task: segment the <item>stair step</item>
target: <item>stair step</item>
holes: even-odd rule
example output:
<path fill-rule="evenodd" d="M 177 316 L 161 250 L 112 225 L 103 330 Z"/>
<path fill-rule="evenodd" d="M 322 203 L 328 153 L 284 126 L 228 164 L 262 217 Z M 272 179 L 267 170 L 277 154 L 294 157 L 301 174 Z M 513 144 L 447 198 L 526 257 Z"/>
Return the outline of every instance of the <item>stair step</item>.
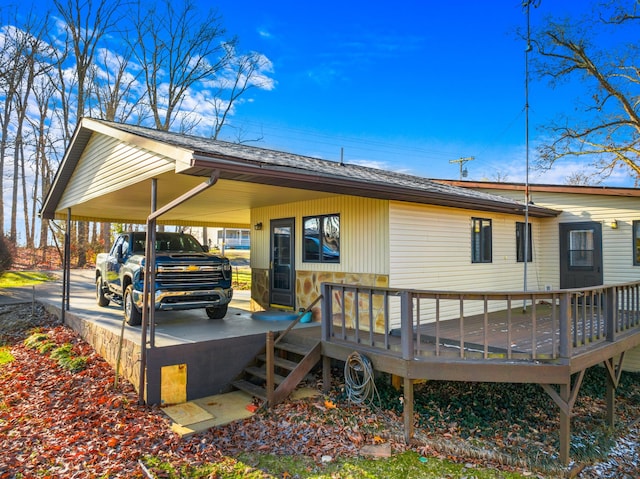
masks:
<path fill-rule="evenodd" d="M 297 367 L 298 363 L 287 359 L 278 357 L 274 357 L 274 362 L 276 366 L 286 369 L 291 371 Z M 266 364 L 266 354 L 263 353 L 256 356 L 256 358 Z"/>
<path fill-rule="evenodd" d="M 275 344 L 275 349 L 290 352 L 304 356 L 308 354 L 312 348 L 308 346 L 294 343 L 290 342 L 283 341 Z"/>
<path fill-rule="evenodd" d="M 266 381 L 267 377 L 266 369 L 264 365 L 262 367 L 250 366 L 245 368 L 245 372 Z M 275 384 L 279 384 L 283 382 L 286 378 L 278 374 L 274 374 L 274 380 Z"/>
<path fill-rule="evenodd" d="M 255 397 L 265 400 L 267 399 L 267 394 L 266 389 L 260 386 L 254 384 L 249 381 L 240 379 L 242 380 L 236 380 L 231 384 L 238 389 L 242 390 Z"/>

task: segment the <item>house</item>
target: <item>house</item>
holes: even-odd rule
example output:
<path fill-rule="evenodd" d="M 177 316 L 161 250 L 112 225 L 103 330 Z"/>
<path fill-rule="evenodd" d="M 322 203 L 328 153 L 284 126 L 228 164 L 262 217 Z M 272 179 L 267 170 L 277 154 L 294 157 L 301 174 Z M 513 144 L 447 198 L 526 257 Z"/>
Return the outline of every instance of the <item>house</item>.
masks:
<path fill-rule="evenodd" d="M 640 188 L 532 184 L 528 186 L 530 201 L 535 205 L 559 210 L 560 214 L 555 218 L 543 220 L 532 219 L 533 250 L 534 260 L 532 266 L 531 289 L 584 287 L 600 284 L 619 284 L 640 280 Z M 525 194 L 525 184 L 514 183 L 436 180 L 442 183 L 515 199 L 523 199 Z M 625 357 L 625 370 L 640 371 L 640 350 L 636 349 Z M 576 248 L 580 249 L 580 254 L 588 257 L 588 264 L 584 262 L 571 264 L 576 257 Z"/>
<path fill-rule="evenodd" d="M 41 210 L 43 218 L 150 224 L 152 216 L 158 224 L 251 229 L 252 310 L 311 308 L 321 331 L 316 331 L 311 364 L 323 357 L 324 384 L 329 384 L 329 358 L 345 360 L 353 350 L 370 354 L 375 369 L 404 378 L 406 436 L 412 433 L 413 379 L 422 378 L 468 381 L 523 382 L 539 383 L 560 408 L 561 459 L 569 461 L 571 410 L 586 369 L 602 362 L 606 364 L 609 422 L 613 422 L 616 389 L 625 352 L 640 345 L 640 282 L 637 276 L 639 195 L 630 189 L 615 197 L 584 194 L 574 208 L 564 195 L 524 203 L 522 192 L 459 185 L 388 171 L 100 120 L 84 119 L 79 123 Z M 187 371 L 187 400 L 223 390 L 266 342 L 267 391 L 273 386 L 273 338 L 268 335 L 251 335 L 225 342 L 189 343 L 164 348 L 148 347 L 143 331 L 139 351 L 149 359 L 141 362 L 139 392 L 150 402 L 160 402 L 165 367 Z M 506 319 L 494 323 L 490 314 L 507 311 Z M 523 303 L 522 314 L 511 316 L 515 302 Z M 538 313 L 538 304 L 547 308 L 545 318 Z M 598 286 L 606 281 L 632 284 Z"/>
<path fill-rule="evenodd" d="M 89 119 L 81 120 L 41 211 L 44 218 L 143 223 L 150 213 L 152 178 L 157 181 L 157 205 L 167 204 L 218 170 L 221 174 L 215 186 L 157 219 L 159 224 L 252 229 L 253 302 L 256 309 L 275 307 L 295 309 L 308 305 L 323 281 L 339 281 L 379 286 L 470 289 L 486 285 L 492 290 L 520 288 L 523 265 L 516 260 L 514 224 L 524 221 L 524 203 L 476 191 L 440 184 L 423 178 L 375 169 L 133 126 Z M 552 208 L 531 206 L 528 212 L 532 220 L 556 217 L 560 213 Z M 470 236 L 471 227 L 481 227 L 483 233 Z"/>

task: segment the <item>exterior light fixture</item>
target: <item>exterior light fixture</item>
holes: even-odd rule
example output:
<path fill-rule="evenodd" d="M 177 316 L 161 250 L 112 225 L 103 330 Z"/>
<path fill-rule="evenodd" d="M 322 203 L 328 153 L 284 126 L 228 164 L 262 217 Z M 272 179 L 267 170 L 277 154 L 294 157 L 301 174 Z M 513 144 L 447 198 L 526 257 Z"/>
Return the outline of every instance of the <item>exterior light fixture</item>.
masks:
<path fill-rule="evenodd" d="M 259 222 L 254 225 L 254 229 L 258 231 L 261 230 L 262 230 L 263 225 L 262 222 Z"/>
<path fill-rule="evenodd" d="M 610 225 L 612 229 L 618 229 L 618 223 L 616 219 L 614 219 L 611 223 L 611 225 Z"/>

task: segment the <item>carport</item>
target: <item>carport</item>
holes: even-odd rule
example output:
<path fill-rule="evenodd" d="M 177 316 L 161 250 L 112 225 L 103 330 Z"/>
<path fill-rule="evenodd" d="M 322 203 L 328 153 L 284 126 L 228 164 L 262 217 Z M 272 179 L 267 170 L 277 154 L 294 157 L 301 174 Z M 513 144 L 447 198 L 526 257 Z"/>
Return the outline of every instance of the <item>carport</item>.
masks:
<path fill-rule="evenodd" d="M 266 168 L 259 155 L 269 155 L 269 151 L 170 133 L 84 118 L 78 125 L 41 210 L 42 218 L 66 220 L 65 253 L 61 308 L 63 319 L 70 309 L 70 233 L 72 221 L 86 221 L 146 224 L 149 251 L 157 225 L 250 228 L 252 208 L 294 201 L 299 201 L 331 196 L 333 192 L 321 191 L 322 175 L 314 175 L 303 182 L 277 164 Z M 137 381 L 140 399 L 150 403 L 162 403 L 162 374 L 181 376 L 178 381 L 185 381 L 186 400 L 223 392 L 231 380 L 265 343 L 265 331 L 257 333 L 247 322 L 246 335 L 156 346 L 156 323 L 154 310 L 143 311 L 143 321 L 138 348 L 139 370 Z M 147 293 L 152 296 L 153 267 L 147 270 Z M 263 309 L 251 300 L 250 310 Z M 147 266 L 155 262 L 150 257 Z M 130 351 L 133 355 L 136 348 L 132 346 Z M 215 369 L 216 379 L 211 378 Z"/>

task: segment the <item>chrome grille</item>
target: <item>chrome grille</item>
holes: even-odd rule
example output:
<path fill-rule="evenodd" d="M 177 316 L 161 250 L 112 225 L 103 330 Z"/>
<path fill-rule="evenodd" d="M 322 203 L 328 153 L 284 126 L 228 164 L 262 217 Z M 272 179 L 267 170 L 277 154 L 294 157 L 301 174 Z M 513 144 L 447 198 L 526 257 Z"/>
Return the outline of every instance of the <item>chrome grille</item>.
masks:
<path fill-rule="evenodd" d="M 200 285 L 204 287 L 217 284 L 224 281 L 223 270 L 223 265 L 200 265 L 192 264 L 181 264 L 159 265 L 156 274 L 156 280 L 160 288 L 165 287 L 180 287 L 185 286 L 191 288 Z"/>

